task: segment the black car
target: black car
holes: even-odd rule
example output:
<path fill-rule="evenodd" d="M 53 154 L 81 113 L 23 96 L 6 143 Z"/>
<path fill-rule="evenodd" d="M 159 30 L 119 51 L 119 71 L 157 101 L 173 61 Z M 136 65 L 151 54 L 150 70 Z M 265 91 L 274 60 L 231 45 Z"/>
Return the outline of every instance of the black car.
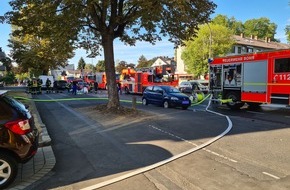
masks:
<path fill-rule="evenodd" d="M 59 92 L 61 92 L 67 89 L 67 81 L 65 80 L 56 80 L 55 82 L 54 80 L 53 86 L 53 90 L 58 93 Z"/>
<path fill-rule="evenodd" d="M 186 109 L 191 105 L 191 101 L 187 95 L 182 93 L 177 89 L 171 86 L 168 86 L 165 85 L 161 86 L 149 86 L 144 90 L 142 100 L 142 104 L 145 105 L 152 104 L 161 105 L 165 108 L 174 107 L 181 107 L 182 109 Z"/>
<path fill-rule="evenodd" d="M 26 106 L 17 100 L 13 98 L 6 95 L 6 91 L 0 89 L 0 189 L 4 188 L 11 184 L 15 179 L 17 175 L 18 171 L 18 163 L 25 163 L 31 159 L 36 153 L 38 148 L 38 139 L 39 133 L 35 125 L 34 120 L 30 112 Z"/>

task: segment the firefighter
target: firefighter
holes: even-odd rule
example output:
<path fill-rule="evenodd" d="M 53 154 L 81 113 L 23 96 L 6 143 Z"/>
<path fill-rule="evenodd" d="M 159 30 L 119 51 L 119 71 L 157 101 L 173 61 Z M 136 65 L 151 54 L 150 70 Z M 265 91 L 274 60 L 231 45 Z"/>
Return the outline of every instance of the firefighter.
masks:
<path fill-rule="evenodd" d="M 32 85 L 32 80 L 28 80 L 27 85 L 28 89 L 28 93 L 31 93 L 32 91 L 32 87 L 33 83 Z"/>
<path fill-rule="evenodd" d="M 51 91 L 51 82 L 49 78 L 47 78 L 46 83 L 46 93 L 50 93 Z"/>
<path fill-rule="evenodd" d="M 94 83 L 94 92 L 97 93 L 98 87 L 98 82 L 96 80 Z"/>
<path fill-rule="evenodd" d="M 67 82 L 66 86 L 67 90 L 68 94 L 69 93 L 72 87 L 72 82 Z"/>
<path fill-rule="evenodd" d="M 38 84 L 38 83 L 37 79 L 33 78 L 32 80 L 31 91 L 32 94 L 37 94 Z"/>
<path fill-rule="evenodd" d="M 43 93 L 41 91 L 42 83 L 43 83 L 42 79 L 37 79 L 37 93 L 39 94 Z"/>
<path fill-rule="evenodd" d="M 122 95 L 121 84 L 119 81 L 117 84 L 117 89 L 119 94 Z"/>

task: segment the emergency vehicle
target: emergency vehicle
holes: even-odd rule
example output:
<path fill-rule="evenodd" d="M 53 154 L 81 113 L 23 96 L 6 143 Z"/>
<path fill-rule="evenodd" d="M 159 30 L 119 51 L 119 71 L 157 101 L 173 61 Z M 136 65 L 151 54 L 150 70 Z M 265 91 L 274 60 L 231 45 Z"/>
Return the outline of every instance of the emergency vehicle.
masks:
<path fill-rule="evenodd" d="M 153 74 L 155 73 L 151 70 L 153 69 L 140 69 L 136 71 L 136 70 L 132 69 L 128 68 L 130 69 L 124 69 L 121 74 L 120 82 L 122 87 L 122 90 L 124 90 L 126 94 L 133 93 L 137 93 L 142 94 L 144 90 L 147 86 L 154 85 L 167 85 L 175 87 L 179 86 L 178 85 L 178 80 L 175 75 L 168 75 L 164 76 Z"/>
<path fill-rule="evenodd" d="M 290 51 L 289 49 L 283 50 L 260 52 L 233 56 L 221 57 L 216 58 L 209 63 L 210 67 L 210 90 L 212 90 L 215 99 L 229 100 L 227 103 L 228 107 L 232 109 L 238 109 L 246 103 L 253 108 L 257 108 L 262 104 L 278 105 L 284 107 L 289 107 L 290 103 Z"/>
<path fill-rule="evenodd" d="M 107 82 L 106 73 L 104 72 L 98 72 L 92 75 L 87 75 L 84 77 L 84 81 L 88 83 L 89 84 L 93 84 L 95 82 L 99 83 L 98 84 L 98 88 L 101 89 L 105 89 L 106 91 L 107 87 Z M 117 74 L 116 72 L 116 83 L 120 82 L 119 81 L 120 74 Z"/>

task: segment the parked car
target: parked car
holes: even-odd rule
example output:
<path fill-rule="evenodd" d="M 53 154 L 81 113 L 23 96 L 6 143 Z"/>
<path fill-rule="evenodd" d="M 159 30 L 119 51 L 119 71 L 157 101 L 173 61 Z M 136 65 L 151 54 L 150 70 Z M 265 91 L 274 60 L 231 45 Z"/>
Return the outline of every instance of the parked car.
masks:
<path fill-rule="evenodd" d="M 143 105 L 154 104 L 161 105 L 165 108 L 174 107 L 182 107 L 182 109 L 187 109 L 191 104 L 191 102 L 189 98 L 186 94 L 181 93 L 178 89 L 171 86 L 168 86 L 164 85 L 162 86 L 149 86 L 144 90 L 142 98 L 142 103 Z"/>
<path fill-rule="evenodd" d="M 18 163 L 24 163 L 28 161 L 36 154 L 38 147 L 38 139 L 39 133 L 35 126 L 34 120 L 27 106 L 13 98 L 8 96 L 5 90 L 0 90 L 0 174 L 0 190 L 10 185 L 15 179 L 17 175 L 18 171 Z"/>
<path fill-rule="evenodd" d="M 192 93 L 194 89 L 200 91 L 204 93 L 207 93 L 208 91 L 208 84 L 209 84 L 207 80 L 191 80 L 189 81 L 183 81 L 180 83 L 178 88 L 181 92 L 186 93 Z"/>
<path fill-rule="evenodd" d="M 61 91 L 67 90 L 67 81 L 63 80 L 56 80 L 55 82 L 54 80 L 53 86 L 53 90 L 58 93 L 59 92 L 63 92 Z"/>

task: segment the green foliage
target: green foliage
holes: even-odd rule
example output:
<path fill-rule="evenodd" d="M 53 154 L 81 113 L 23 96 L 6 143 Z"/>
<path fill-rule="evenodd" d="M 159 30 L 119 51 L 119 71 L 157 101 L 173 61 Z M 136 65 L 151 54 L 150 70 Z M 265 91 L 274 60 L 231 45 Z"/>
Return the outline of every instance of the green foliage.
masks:
<path fill-rule="evenodd" d="M 97 64 L 96 65 L 96 72 L 104 72 L 105 70 L 105 64 L 104 60 L 99 60 Z"/>
<path fill-rule="evenodd" d="M 3 65 L 4 67 L 5 65 L 6 71 L 10 72 L 12 69 L 13 68 L 12 61 L 9 57 L 6 57 L 0 60 L 1 63 L 2 61 Z"/>
<path fill-rule="evenodd" d="M 124 69 L 127 69 L 128 67 L 133 68 L 135 68 L 135 64 L 131 63 L 129 64 L 125 61 L 121 61 L 117 64 L 116 68 L 116 72 L 121 73 L 122 73 L 123 68 Z"/>
<path fill-rule="evenodd" d="M 213 17 L 212 23 L 218 25 L 224 26 L 232 30 L 234 35 L 239 35 L 244 32 L 244 27 L 242 22 L 241 21 L 237 21 L 234 17 L 229 18 L 225 15 L 218 14 L 214 19 Z"/>
<path fill-rule="evenodd" d="M 86 64 L 82 56 L 78 62 L 78 65 L 77 69 L 81 70 L 85 69 Z"/>
<path fill-rule="evenodd" d="M 244 34 L 247 36 L 253 35 L 259 37 L 257 38 L 262 39 L 266 37 L 272 39 L 270 40 L 275 41 L 274 36 L 276 32 L 277 26 L 275 23 L 270 22 L 270 21 L 268 18 L 262 17 L 258 19 L 253 19 L 247 20 L 244 24 L 245 29 Z"/>
<path fill-rule="evenodd" d="M 15 76 L 13 72 L 8 72 L 2 79 L 5 83 L 6 85 L 10 84 L 14 84 L 15 82 Z"/>
<path fill-rule="evenodd" d="M 264 17 L 263 17 L 256 19 L 252 19 L 248 20 L 243 23 L 241 21 L 237 21 L 234 17 L 228 18 L 228 17 L 224 15 L 218 14 L 214 19 L 213 17 L 212 23 L 224 26 L 232 30 L 234 35 L 239 35 L 244 32 L 245 36 L 256 36 L 260 39 L 264 39 L 265 37 L 269 38 L 273 41 L 278 41 L 274 38 L 275 32 L 276 34 L 277 25 L 269 20 L 268 18 Z"/>
<path fill-rule="evenodd" d="M 15 74 L 15 78 L 20 81 L 22 81 L 26 79 L 29 79 L 29 73 L 18 73 L 20 74 Z"/>
<path fill-rule="evenodd" d="M 290 43 L 290 25 L 287 25 L 285 29 L 286 37 L 287 35 L 287 41 L 289 45 Z"/>
<path fill-rule="evenodd" d="M 204 75 L 208 73 L 208 58 L 213 57 L 220 56 L 224 55 L 230 51 L 234 41 L 231 37 L 233 32 L 226 27 L 221 25 L 211 24 L 208 25 L 206 24 L 200 26 L 200 30 L 198 32 L 198 36 L 192 40 L 186 41 L 186 45 L 182 54 L 182 58 L 189 74 L 193 74 L 196 76 Z"/>
<path fill-rule="evenodd" d="M 143 55 L 141 55 L 138 61 L 138 63 L 136 67 L 137 68 L 152 67 L 150 66 L 154 63 L 153 62 L 152 60 L 147 60 L 145 56 Z"/>
<path fill-rule="evenodd" d="M 94 56 L 98 55 L 101 48 L 104 50 L 105 70 L 108 81 L 108 89 L 109 97 L 108 108 L 115 107 L 119 107 L 119 100 L 116 90 L 113 41 L 118 38 L 126 44 L 133 45 L 139 40 L 149 42 L 153 44 L 164 36 L 168 36 L 170 41 L 177 44 L 189 39 L 196 34 L 198 28 L 198 24 L 208 22 L 211 14 L 213 13 L 216 6 L 212 1 L 206 0 L 188 0 L 184 1 L 168 0 L 164 1 L 148 0 L 144 1 L 136 0 L 125 1 L 107 0 L 96 0 L 81 1 L 69 0 L 63 1 L 13 0 L 10 3 L 14 11 L 6 15 L 10 17 L 10 22 L 21 29 L 13 34 L 23 36 L 27 34 L 32 35 L 38 39 L 47 39 L 47 43 L 53 42 L 54 46 L 49 46 L 55 53 L 59 51 L 68 55 L 71 51 L 73 47 L 81 47 L 87 50 L 90 55 Z M 29 52 L 30 49 L 25 46 L 23 49 Z M 33 51 L 32 55 L 36 54 L 40 51 Z M 33 61 L 32 58 L 26 61 Z M 55 55 L 50 53 L 48 56 Z M 46 51 L 41 54 L 45 55 Z"/>

